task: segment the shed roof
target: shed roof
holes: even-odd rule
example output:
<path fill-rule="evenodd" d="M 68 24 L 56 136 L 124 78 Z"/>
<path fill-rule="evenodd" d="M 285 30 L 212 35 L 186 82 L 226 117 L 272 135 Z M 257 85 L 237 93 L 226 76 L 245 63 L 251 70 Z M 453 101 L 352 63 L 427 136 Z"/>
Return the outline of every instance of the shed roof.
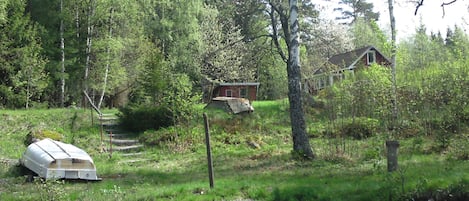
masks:
<path fill-rule="evenodd" d="M 218 83 L 219 86 L 257 86 L 261 83 L 255 82 L 237 82 L 233 83 Z"/>

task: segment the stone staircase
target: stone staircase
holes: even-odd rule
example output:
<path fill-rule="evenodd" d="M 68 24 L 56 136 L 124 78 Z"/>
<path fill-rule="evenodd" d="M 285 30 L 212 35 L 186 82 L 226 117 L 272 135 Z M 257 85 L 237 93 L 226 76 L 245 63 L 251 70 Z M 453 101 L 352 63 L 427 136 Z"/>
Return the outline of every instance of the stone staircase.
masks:
<path fill-rule="evenodd" d="M 117 163 L 121 164 L 124 163 L 126 164 L 139 162 L 146 161 L 145 156 L 146 154 L 144 149 L 144 145 L 140 143 L 136 137 L 132 135 L 127 133 L 119 128 L 118 121 L 118 117 L 113 114 L 102 114 L 99 119 L 102 135 L 102 143 L 104 151 L 110 154 L 110 158 L 114 155 L 120 155 L 122 159 Z"/>

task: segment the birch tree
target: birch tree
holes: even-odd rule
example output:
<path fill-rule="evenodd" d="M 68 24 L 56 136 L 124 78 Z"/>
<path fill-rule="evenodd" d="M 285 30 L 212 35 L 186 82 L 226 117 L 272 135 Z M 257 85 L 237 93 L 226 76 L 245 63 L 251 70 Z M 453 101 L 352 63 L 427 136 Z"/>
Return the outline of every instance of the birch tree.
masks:
<path fill-rule="evenodd" d="M 391 63 L 392 85 L 392 98 L 391 103 L 392 101 L 392 126 L 393 132 L 396 128 L 396 127 L 398 116 L 397 95 L 396 86 L 397 88 L 396 77 L 396 30 L 394 12 L 394 6 L 393 1 L 395 0 L 388 0 L 389 12 L 390 16 L 391 32 Z"/>
<path fill-rule="evenodd" d="M 299 51 L 299 33 L 298 10 L 298 0 L 289 0 L 289 7 L 278 1 L 271 0 L 269 2 L 270 10 L 269 14 L 271 19 L 273 44 L 275 44 L 278 53 L 287 65 L 288 85 L 288 96 L 290 107 L 290 116 L 292 132 L 293 146 L 293 151 L 297 154 L 299 154 L 306 158 L 314 158 L 314 154 L 311 148 L 307 134 L 306 129 L 305 117 L 303 107 L 301 95 L 301 75 Z M 279 30 L 283 32 L 287 48 L 287 55 L 284 51 L 281 46 Z M 280 24 L 281 30 L 276 26 Z M 277 17 L 280 23 L 278 24 Z"/>
<path fill-rule="evenodd" d="M 62 15 L 63 17 L 63 0 L 60 0 L 60 12 L 61 16 L 60 25 L 60 39 L 61 67 L 61 73 L 62 75 L 60 79 L 60 89 L 61 87 L 60 96 L 60 106 L 63 107 L 64 107 L 65 99 L 65 76 L 64 78 L 65 72 L 65 54 L 64 31 L 64 21 Z"/>

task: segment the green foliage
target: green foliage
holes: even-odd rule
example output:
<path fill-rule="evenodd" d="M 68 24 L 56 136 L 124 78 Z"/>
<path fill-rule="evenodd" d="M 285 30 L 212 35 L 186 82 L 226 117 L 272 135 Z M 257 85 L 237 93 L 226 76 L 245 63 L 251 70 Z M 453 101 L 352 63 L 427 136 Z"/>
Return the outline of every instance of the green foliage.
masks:
<path fill-rule="evenodd" d="M 355 118 L 349 118 L 342 120 L 337 121 L 338 126 L 337 126 L 335 131 L 331 131 L 327 130 L 325 132 L 330 134 L 335 137 L 343 137 L 347 138 L 350 137 L 354 139 L 365 139 L 376 135 L 380 125 L 378 120 L 370 118 L 362 117 Z"/>
<path fill-rule="evenodd" d="M 6 5 L 7 14 L 6 17 L 8 22 L 0 26 L 0 41 L 3 41 L 0 45 L 0 94 L 2 98 L 0 98 L 0 107 L 16 108 L 29 107 L 31 101 L 39 101 L 46 86 L 46 75 L 44 71 L 45 60 L 41 55 L 41 45 L 38 37 L 41 27 L 36 23 L 32 21 L 28 15 L 25 15 L 25 2 L 21 0 L 11 0 Z"/>
<path fill-rule="evenodd" d="M 195 105 L 202 97 L 198 94 L 194 93 L 192 89 L 192 84 L 190 81 L 188 76 L 184 74 L 173 74 L 171 79 L 167 79 L 166 89 L 163 93 L 162 104 L 165 105 L 172 114 L 174 123 L 183 124 L 192 119 L 197 114 L 196 110 Z"/>
<path fill-rule="evenodd" d="M 323 112 L 326 112 L 330 122 L 341 118 L 346 119 L 348 118 L 353 119 L 357 117 L 373 118 L 379 120 L 381 126 L 382 125 L 389 121 L 390 112 L 389 105 L 391 97 L 391 91 L 390 70 L 386 67 L 375 65 L 358 68 L 354 74 L 349 73 L 345 75 L 346 78 L 330 88 L 324 90 L 320 93 L 319 98 L 320 100 L 324 100 L 325 103 Z"/>
<path fill-rule="evenodd" d="M 360 140 L 349 139 L 319 138 L 310 139 L 318 156 L 314 161 L 303 161 L 293 160 L 291 153 L 291 139 L 288 121 L 288 103 L 284 100 L 277 101 L 255 101 L 253 104 L 256 110 L 247 116 L 233 115 L 213 110 L 203 110 L 209 115 L 215 178 L 215 189 L 208 189 L 206 154 L 203 124 L 200 117 L 189 121 L 187 126 L 179 125 L 146 132 L 140 135 L 150 142 L 159 143 L 158 146 L 145 146 L 144 153 L 140 156 L 147 161 L 136 163 L 124 163 L 130 158 L 115 152 L 111 160 L 108 153 L 99 153 L 100 131 L 97 122 L 91 125 L 90 111 L 79 109 L 25 110 L 0 110 L 0 154 L 0 187 L 2 200 L 36 200 L 42 198 L 46 200 L 53 197 L 66 200 L 224 200 L 250 199 L 255 200 L 288 200 L 317 198 L 317 200 L 388 200 L 388 192 L 395 192 L 393 198 L 397 199 L 402 193 L 402 182 L 405 193 L 420 192 L 430 192 L 435 194 L 453 186 L 464 186 L 458 183 L 467 176 L 467 161 L 456 157 L 467 152 L 467 137 L 452 135 L 450 144 L 445 152 L 432 151 L 435 147 L 430 146 L 428 152 L 418 151 L 426 149 L 435 142 L 432 136 L 422 135 L 417 139 L 413 137 L 400 139 L 399 165 L 406 170 L 387 178 L 385 154 L 383 143 L 386 137 L 380 135 Z M 59 131 L 64 134 L 66 143 L 71 141 L 70 135 L 75 135 L 74 144 L 86 150 L 93 157 L 99 176 L 104 179 L 99 182 L 87 182 L 65 181 L 59 184 L 52 181 L 44 188 L 42 183 L 24 183 L 25 178 L 12 169 L 5 158 L 17 161 L 26 148 L 22 143 L 30 128 L 37 126 L 49 130 Z M 317 113 L 311 113 L 308 121 L 317 121 L 321 125 L 327 125 L 327 119 L 319 117 Z M 259 144 L 260 148 L 251 148 L 246 142 L 251 141 Z M 467 188 L 459 188 L 452 192 L 468 193 Z M 197 110 L 202 110 L 203 105 L 199 105 Z M 414 145 L 422 147 L 414 149 Z M 230 129 L 230 133 L 224 131 Z"/>
<path fill-rule="evenodd" d="M 44 200 L 64 200 L 66 197 L 66 193 L 64 188 L 63 187 L 65 183 L 63 180 L 45 180 L 39 179 L 34 182 L 36 190 L 40 193 L 40 197 L 37 199 Z"/>
<path fill-rule="evenodd" d="M 64 136 L 60 133 L 56 131 L 44 129 L 37 129 L 32 131 L 25 136 L 25 139 L 24 144 L 27 146 L 32 143 L 35 141 L 33 140 L 41 140 L 47 138 L 54 139 L 52 140 L 62 141 L 64 140 Z"/>
<path fill-rule="evenodd" d="M 171 111 L 166 107 L 162 106 L 140 105 L 127 105 L 127 106 L 120 108 L 120 112 L 119 116 L 120 120 L 120 125 L 125 129 L 131 131 L 139 132 L 151 129 L 158 129 L 164 127 L 170 126 L 173 122 L 172 115 Z"/>
<path fill-rule="evenodd" d="M 453 200 L 457 201 L 461 200 L 461 201 L 469 199 L 469 183 L 466 178 L 462 180 L 445 188 L 440 188 L 429 185 L 425 180 L 421 184 L 416 190 L 405 194 L 399 197 L 397 200 L 403 200 L 401 201 L 408 200 Z"/>
<path fill-rule="evenodd" d="M 289 188 L 280 190 L 279 188 L 275 188 L 272 194 L 273 194 L 273 201 L 320 201 L 318 200 L 324 201 L 329 200 L 331 199 L 321 199 L 317 194 L 313 188 L 309 186 L 308 187 L 304 186 L 299 186 L 301 187 Z"/>

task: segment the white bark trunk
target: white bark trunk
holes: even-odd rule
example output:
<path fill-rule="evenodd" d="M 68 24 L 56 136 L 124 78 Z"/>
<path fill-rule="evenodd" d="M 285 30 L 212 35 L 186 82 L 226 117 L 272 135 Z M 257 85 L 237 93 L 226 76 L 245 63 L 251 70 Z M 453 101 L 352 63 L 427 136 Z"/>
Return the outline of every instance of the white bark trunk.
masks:
<path fill-rule="evenodd" d="M 84 83 L 84 89 L 87 93 L 88 91 L 88 83 L 90 68 L 90 64 L 92 44 L 92 39 L 93 31 L 94 27 L 91 22 L 91 18 L 94 14 L 94 0 L 90 0 L 88 7 L 87 20 L 87 35 L 86 54 L 85 68 Z"/>
<path fill-rule="evenodd" d="M 97 107 L 100 109 L 103 101 L 107 86 L 108 76 L 110 68 L 111 57 L 110 53 L 112 34 L 113 28 L 112 30 L 113 16 L 113 9 L 112 5 L 110 10 L 109 25 L 109 31 L 108 46 L 106 52 L 107 56 L 107 60 L 104 77 L 103 81 L 103 85 L 101 93 L 99 102 Z"/>
<path fill-rule="evenodd" d="M 64 107 L 65 101 L 65 61 L 64 42 L 64 28 L 63 19 L 61 19 L 60 26 L 60 40 L 61 58 L 61 84 L 60 89 L 61 87 L 60 102 L 60 106 L 63 107 Z M 63 16 L 63 0 L 61 0 L 60 3 L 60 12 Z"/>
<path fill-rule="evenodd" d="M 290 16 L 289 21 L 291 34 L 289 40 L 289 54 L 287 66 L 289 95 L 290 111 L 290 116 L 292 127 L 293 146 L 293 150 L 304 157 L 310 158 L 314 158 L 314 154 L 311 148 L 307 134 L 306 129 L 304 114 L 301 96 L 301 70 L 300 65 L 299 42 L 299 30 L 298 13 L 297 0 L 290 0 Z"/>
<path fill-rule="evenodd" d="M 391 66 L 392 74 L 392 101 L 391 99 L 392 105 L 392 127 L 393 131 L 395 130 L 398 118 L 397 94 L 396 72 L 396 38 L 395 19 L 393 11 L 394 7 L 393 6 L 393 1 L 395 0 L 388 0 L 389 12 L 390 16 L 391 30 L 391 61 L 392 62 Z"/>

